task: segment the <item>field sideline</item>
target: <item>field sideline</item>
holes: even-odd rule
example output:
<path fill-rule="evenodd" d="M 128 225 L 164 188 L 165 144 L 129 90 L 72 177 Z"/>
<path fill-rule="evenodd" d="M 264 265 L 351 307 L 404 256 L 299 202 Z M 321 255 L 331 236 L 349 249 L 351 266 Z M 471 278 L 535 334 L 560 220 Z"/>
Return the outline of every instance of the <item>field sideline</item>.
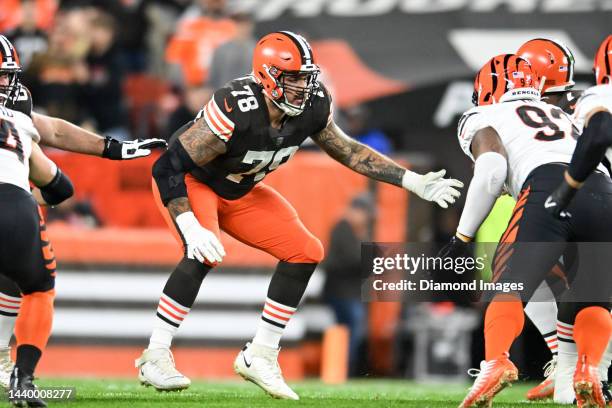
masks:
<path fill-rule="evenodd" d="M 405 408 L 456 407 L 465 395 L 468 385 L 421 385 L 399 380 L 358 380 L 339 386 L 324 385 L 317 381 L 308 381 L 291 384 L 301 397 L 300 402 L 272 400 L 252 384 L 241 382 L 208 382 L 196 381 L 189 390 L 178 393 L 159 393 L 152 389 L 140 386 L 136 381 L 121 379 L 41 379 L 36 382 L 43 387 L 73 386 L 77 391 L 77 400 L 66 403 L 49 402 L 50 407 L 159 407 L 290 407 L 315 407 L 330 406 L 334 408 L 365 407 L 400 407 Z M 502 393 L 493 406 L 508 408 L 529 406 L 538 408 L 555 407 L 560 406 L 552 403 L 530 403 L 525 400 L 525 394 L 532 383 L 520 383 Z"/>

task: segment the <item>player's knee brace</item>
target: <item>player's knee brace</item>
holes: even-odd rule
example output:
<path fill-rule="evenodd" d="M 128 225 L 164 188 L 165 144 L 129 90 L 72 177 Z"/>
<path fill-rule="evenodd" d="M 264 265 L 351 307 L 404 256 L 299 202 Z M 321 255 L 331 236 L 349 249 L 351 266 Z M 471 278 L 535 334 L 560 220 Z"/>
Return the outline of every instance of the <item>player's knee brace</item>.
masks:
<path fill-rule="evenodd" d="M 268 291 L 268 298 L 287 306 L 292 307 L 296 307 L 301 299 L 309 281 L 316 267 L 317 263 L 292 263 L 280 261 L 271 280 Z"/>

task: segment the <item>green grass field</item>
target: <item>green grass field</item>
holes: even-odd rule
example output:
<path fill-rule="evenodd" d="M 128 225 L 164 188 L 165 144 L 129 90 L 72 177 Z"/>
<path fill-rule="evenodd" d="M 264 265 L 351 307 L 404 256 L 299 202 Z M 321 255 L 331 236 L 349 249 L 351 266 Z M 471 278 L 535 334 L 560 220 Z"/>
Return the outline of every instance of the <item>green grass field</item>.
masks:
<path fill-rule="evenodd" d="M 400 407 L 405 408 L 456 407 L 465 395 L 468 386 L 439 384 L 423 385 L 397 380 L 365 380 L 353 381 L 341 386 L 324 385 L 316 381 L 308 381 L 291 384 L 301 397 L 300 401 L 283 401 L 270 399 L 258 388 L 246 382 L 195 382 L 188 391 L 170 393 L 160 393 L 151 388 L 145 388 L 132 380 L 98 379 L 42 379 L 37 382 L 41 387 L 76 387 L 76 400 L 67 403 L 51 402 L 50 407 L 157 407 L 291 407 L 330 407 L 334 408 L 373 407 Z M 522 383 L 505 390 L 496 398 L 494 406 L 503 407 L 529 407 L 542 408 L 559 406 L 551 403 L 528 403 L 524 397 L 525 393 L 532 384 Z"/>

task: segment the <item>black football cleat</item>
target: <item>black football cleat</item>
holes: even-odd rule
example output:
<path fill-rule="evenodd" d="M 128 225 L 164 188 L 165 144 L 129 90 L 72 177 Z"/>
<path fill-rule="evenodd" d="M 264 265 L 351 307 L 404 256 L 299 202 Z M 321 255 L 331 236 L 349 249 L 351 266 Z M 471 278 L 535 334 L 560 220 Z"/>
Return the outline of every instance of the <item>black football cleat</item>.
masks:
<path fill-rule="evenodd" d="M 9 390 L 7 392 L 11 404 L 16 407 L 48 407 L 44 400 L 38 398 L 39 392 L 38 388 L 33 382 L 34 377 L 23 373 L 15 366 L 11 374 Z"/>

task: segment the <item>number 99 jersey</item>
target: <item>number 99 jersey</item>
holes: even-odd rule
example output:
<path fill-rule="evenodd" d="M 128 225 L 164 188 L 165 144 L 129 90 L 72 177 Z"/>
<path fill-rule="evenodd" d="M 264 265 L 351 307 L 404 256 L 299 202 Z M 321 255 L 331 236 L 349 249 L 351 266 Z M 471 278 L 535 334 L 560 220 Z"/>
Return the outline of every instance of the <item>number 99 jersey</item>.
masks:
<path fill-rule="evenodd" d="M 508 190 L 516 200 L 523 184 L 529 175 L 535 168 L 548 163 L 569 163 L 576 145 L 577 130 L 570 116 L 556 106 L 539 101 L 529 100 L 518 100 L 476 107 L 471 109 L 463 114 L 459 121 L 458 128 L 458 136 L 460 145 L 465 154 L 474 160 L 471 150 L 472 139 L 479 130 L 489 127 L 493 128 L 500 137 L 508 156 L 508 165 L 509 169 L 506 184 Z M 605 168 L 600 164 L 598 170 L 605 172 Z"/>
<path fill-rule="evenodd" d="M 35 128 L 30 117 L 20 112 L 0 106 L 0 183 L 6 183 L 15 185 L 29 192 L 29 160 L 32 150 L 32 142 L 39 142 L 40 138 L 39 134 Z"/>
<path fill-rule="evenodd" d="M 236 199 L 245 195 L 270 172 L 289 160 L 306 138 L 319 132 L 325 128 L 330 120 L 331 98 L 322 83 L 313 94 L 309 104 L 299 116 L 287 116 L 281 129 L 276 129 L 270 126 L 268 110 L 261 87 L 251 75 L 231 81 L 224 87 L 216 91 L 211 99 L 198 114 L 195 120 L 203 119 L 214 134 L 226 144 L 226 152 L 205 165 L 192 170 L 191 174 L 200 181 L 206 184 L 219 196 L 226 199 Z M 188 128 L 189 123 L 176 133 Z"/>

